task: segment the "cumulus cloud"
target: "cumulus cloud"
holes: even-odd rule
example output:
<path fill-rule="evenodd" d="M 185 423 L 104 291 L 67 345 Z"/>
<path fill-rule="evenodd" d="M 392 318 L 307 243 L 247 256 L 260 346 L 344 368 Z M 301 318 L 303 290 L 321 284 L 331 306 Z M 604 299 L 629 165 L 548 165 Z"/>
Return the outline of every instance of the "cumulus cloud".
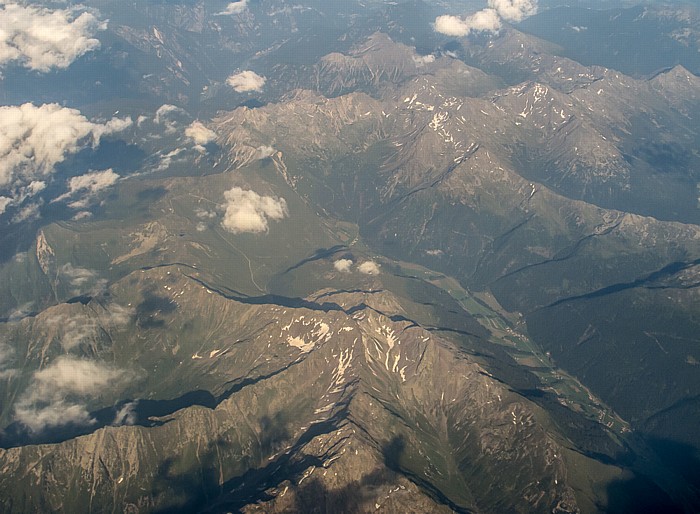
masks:
<path fill-rule="evenodd" d="M 216 140 L 217 134 L 212 130 L 208 128 L 198 121 L 195 121 L 187 127 L 184 134 L 196 144 L 195 148 L 204 154 L 206 150 L 204 146 Z"/>
<path fill-rule="evenodd" d="M 229 76 L 226 82 L 230 86 L 237 92 L 244 92 L 261 91 L 266 81 L 265 77 L 263 77 L 252 71 L 246 70 Z"/>
<path fill-rule="evenodd" d="M 0 106 L 0 194 L 11 201 L 3 200 L 4 210 L 11 205 L 20 205 L 27 199 L 34 196 L 46 187 L 46 180 L 53 174 L 56 165 L 62 162 L 68 154 L 73 154 L 89 146 L 97 146 L 103 136 L 122 131 L 131 125 L 131 119 L 114 118 L 106 123 L 93 123 L 85 117 L 77 109 L 66 108 L 56 104 L 47 104 L 36 106 L 30 103 L 17 106 Z"/>
<path fill-rule="evenodd" d="M 228 3 L 227 7 L 221 12 L 217 13 L 217 15 L 230 15 L 239 14 L 243 12 L 247 8 L 248 0 L 239 0 L 236 2 L 232 2 Z"/>
<path fill-rule="evenodd" d="M 469 35 L 472 32 L 478 32 L 482 31 L 491 32 L 497 32 L 501 27 L 501 19 L 494 9 L 484 9 L 464 19 L 456 16 L 445 15 L 437 17 L 434 25 L 437 32 L 450 36 L 461 37 Z"/>
<path fill-rule="evenodd" d="M 46 428 L 72 424 L 88 425 L 94 423 L 87 410 L 86 399 L 97 397 L 107 391 L 111 391 L 124 385 L 131 377 L 131 373 L 98 362 L 67 356 L 60 356 L 49 366 L 34 373 L 31 382 L 15 406 L 15 419 L 37 434 Z"/>
<path fill-rule="evenodd" d="M 488 7 L 477 12 L 465 18 L 447 15 L 437 17 L 434 23 L 435 31 L 449 36 L 464 37 L 473 32 L 498 32 L 502 26 L 502 21 L 517 22 L 537 12 L 537 0 L 488 0 Z"/>
<path fill-rule="evenodd" d="M 100 47 L 100 42 L 93 37 L 97 31 L 106 29 L 106 23 L 101 22 L 92 14 L 86 12 L 80 13 L 74 8 L 52 10 L 47 8 L 0 2 L 0 65 L 15 61 L 27 68 L 45 73 L 53 68 L 66 68 L 75 60 L 86 53 Z"/>
<path fill-rule="evenodd" d="M 350 259 L 339 259 L 334 262 L 334 269 L 340 272 L 350 272 L 353 261 Z"/>
<path fill-rule="evenodd" d="M 120 177 L 111 169 L 98 171 L 87 173 L 83 175 L 72 177 L 68 182 L 68 191 L 54 200 L 54 202 L 65 200 L 80 194 L 80 198 L 69 203 L 70 208 L 80 209 L 85 208 L 97 194 L 116 183 Z"/>
<path fill-rule="evenodd" d="M 232 233 L 256 233 L 267 232 L 269 228 L 269 220 L 279 221 L 289 216 L 287 202 L 282 198 L 267 196 L 262 196 L 251 190 L 245 190 L 235 187 L 225 192 L 224 196 L 226 200 L 224 216 L 222 222 L 222 226 Z"/>
<path fill-rule="evenodd" d="M 372 275 L 380 273 L 379 266 L 376 262 L 372 261 L 366 261 L 358 266 L 358 270 L 362 273 Z"/>
<path fill-rule="evenodd" d="M 488 0 L 488 5 L 496 11 L 503 20 L 518 22 L 521 21 L 525 18 L 535 14 L 537 11 L 537 0 Z"/>
<path fill-rule="evenodd" d="M 430 54 L 429 55 L 419 56 L 421 55 L 416 55 L 412 56 L 412 59 L 417 67 L 421 67 L 428 64 L 435 62 L 435 56 Z"/>

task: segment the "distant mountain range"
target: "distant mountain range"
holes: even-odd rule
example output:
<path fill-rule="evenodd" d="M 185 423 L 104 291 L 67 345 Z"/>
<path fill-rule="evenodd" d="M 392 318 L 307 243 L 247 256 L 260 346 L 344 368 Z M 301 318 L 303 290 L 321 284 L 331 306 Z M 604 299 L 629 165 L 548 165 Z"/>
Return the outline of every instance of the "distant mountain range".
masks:
<path fill-rule="evenodd" d="M 496 32 L 449 37 L 433 31 L 435 17 L 457 6 L 426 2 L 150 1 L 98 1 L 87 8 L 95 20 L 81 34 L 99 39 L 64 68 L 33 69 L 27 53 L 2 63 L 3 113 L 24 131 L 0 127 L 0 316 L 0 510 L 7 512 L 698 512 L 700 406 L 700 296 L 700 60 L 695 7 L 656 6 L 590 10 L 554 7 Z M 86 9 L 46 4 L 69 23 Z"/>

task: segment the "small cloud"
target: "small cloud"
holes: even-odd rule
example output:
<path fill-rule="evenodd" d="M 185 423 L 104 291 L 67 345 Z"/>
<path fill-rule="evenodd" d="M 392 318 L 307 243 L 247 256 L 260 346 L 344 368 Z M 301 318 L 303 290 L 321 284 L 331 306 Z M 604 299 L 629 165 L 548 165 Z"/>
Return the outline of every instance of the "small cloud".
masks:
<path fill-rule="evenodd" d="M 174 162 L 180 162 L 184 160 L 184 158 L 176 158 L 184 152 L 184 148 L 177 148 L 164 155 L 161 155 L 158 165 L 153 169 L 157 172 L 167 170 Z"/>
<path fill-rule="evenodd" d="M 279 221 L 289 216 L 286 201 L 282 198 L 267 196 L 262 196 L 250 190 L 245 190 L 235 187 L 225 192 L 224 196 L 226 200 L 224 217 L 222 221 L 222 227 L 235 234 L 244 232 L 253 233 L 267 232 L 269 228 L 268 220 Z"/>
<path fill-rule="evenodd" d="M 412 56 L 412 59 L 417 67 L 421 67 L 428 64 L 435 62 L 435 56 L 431 54 L 427 55 L 421 56 L 420 55 L 416 55 Z"/>
<path fill-rule="evenodd" d="M 351 266 L 353 265 L 353 261 L 350 259 L 339 259 L 334 262 L 334 267 L 337 271 L 342 272 L 350 272 L 351 270 Z"/>
<path fill-rule="evenodd" d="M 61 356 L 47 367 L 34 373 L 31 382 L 19 399 L 15 407 L 15 419 L 28 427 L 33 433 L 38 433 L 47 428 L 72 424 L 89 425 L 94 423 L 87 409 L 86 400 L 123 386 L 132 378 L 132 374 L 106 364 L 70 356 Z"/>
<path fill-rule="evenodd" d="M 137 421 L 137 414 L 136 409 L 138 405 L 138 400 L 126 403 L 116 414 L 114 419 L 112 423 L 113 426 L 134 425 Z"/>
<path fill-rule="evenodd" d="M 186 128 L 185 135 L 197 145 L 198 149 L 200 148 L 204 151 L 204 146 L 216 140 L 217 134 L 212 130 L 206 127 L 205 125 L 198 121 L 194 121 L 191 125 Z"/>
<path fill-rule="evenodd" d="M 443 250 L 437 249 L 429 249 L 431 250 L 426 250 L 426 254 L 430 256 L 441 256 L 444 254 Z"/>
<path fill-rule="evenodd" d="M 156 124 L 165 126 L 165 130 L 166 134 L 174 134 L 177 130 L 177 121 L 174 119 L 176 114 L 182 115 L 186 114 L 186 110 L 171 104 L 165 104 L 157 109 L 153 121 Z"/>
<path fill-rule="evenodd" d="M 364 274 L 372 275 L 379 274 L 380 271 L 379 266 L 376 262 L 372 261 L 366 261 L 358 266 L 358 271 Z"/>
<path fill-rule="evenodd" d="M 78 8 L 53 9 L 0 2 L 0 66 L 15 61 L 26 68 L 41 72 L 47 72 L 54 68 L 64 69 L 81 56 L 100 47 L 100 42 L 93 37 L 98 30 L 104 30 L 107 24 L 98 20 L 94 15 L 86 12 L 78 14 Z"/>
<path fill-rule="evenodd" d="M 134 309 L 115 303 L 110 303 L 105 308 L 105 312 L 101 316 L 101 321 L 104 326 L 112 327 L 112 329 L 125 327 L 134 318 L 135 314 Z"/>
<path fill-rule="evenodd" d="M 59 277 L 63 279 L 71 288 L 71 294 L 75 295 L 88 294 L 92 296 L 96 296 L 104 292 L 107 285 L 107 280 L 100 278 L 97 272 L 88 268 L 74 267 L 71 263 L 67 263 L 59 268 Z"/>
<path fill-rule="evenodd" d="M 496 33 L 501 29 L 503 20 L 510 22 L 518 22 L 537 12 L 537 0 L 488 0 L 488 7 L 477 12 L 463 19 L 456 16 L 446 15 L 437 17 L 434 23 L 435 31 L 449 36 L 464 37 L 473 32 L 487 32 Z"/>
<path fill-rule="evenodd" d="M 227 6 L 223 11 L 216 14 L 217 16 L 224 15 L 230 15 L 239 14 L 243 12 L 247 8 L 248 0 L 239 0 L 236 2 L 230 2 Z"/>
<path fill-rule="evenodd" d="M 63 314 L 55 314 L 42 318 L 44 324 L 56 333 L 61 345 L 67 353 L 85 341 L 95 341 L 104 330 L 113 331 L 123 329 L 130 321 L 134 315 L 134 311 L 115 303 L 105 306 L 104 311 L 97 309 L 98 318 L 91 316 L 84 311 L 73 312 L 69 315 Z"/>
<path fill-rule="evenodd" d="M 4 213 L 7 207 L 12 204 L 12 199 L 9 198 L 4 196 L 0 196 L 0 215 Z"/>
<path fill-rule="evenodd" d="M 14 352 L 11 346 L 4 343 L 0 343 L 0 380 L 8 379 L 13 377 L 18 371 L 10 366 Z"/>
<path fill-rule="evenodd" d="M 111 169 L 92 172 L 79 176 L 73 177 L 68 181 L 68 191 L 54 200 L 54 202 L 71 198 L 78 194 L 83 197 L 68 204 L 70 208 L 81 209 L 87 207 L 92 199 L 103 190 L 108 188 L 117 182 L 120 176 Z"/>
<path fill-rule="evenodd" d="M 521 21 L 525 18 L 536 14 L 537 10 L 537 0 L 488 0 L 488 6 L 496 11 L 501 18 L 508 21 L 517 22 Z"/>
<path fill-rule="evenodd" d="M 92 213 L 88 211 L 79 211 L 71 218 L 73 221 L 77 221 L 81 220 L 88 219 L 92 217 Z"/>
<path fill-rule="evenodd" d="M 41 216 L 39 210 L 43 202 L 42 201 L 30 203 L 21 208 L 13 217 L 11 221 L 16 224 L 24 222 L 38 220 Z"/>
<path fill-rule="evenodd" d="M 164 104 L 158 108 L 155 114 L 154 119 L 154 123 L 160 124 L 172 113 L 178 112 L 182 112 L 183 110 L 175 105 L 169 104 Z"/>
<path fill-rule="evenodd" d="M 257 158 L 261 160 L 264 159 L 271 157 L 275 154 L 276 150 L 271 146 L 265 145 L 258 147 L 258 153 Z"/>
<path fill-rule="evenodd" d="M 237 92 L 250 92 L 255 91 L 260 92 L 266 82 L 265 78 L 250 70 L 246 70 L 232 75 L 226 80 L 227 84 L 233 88 Z"/>

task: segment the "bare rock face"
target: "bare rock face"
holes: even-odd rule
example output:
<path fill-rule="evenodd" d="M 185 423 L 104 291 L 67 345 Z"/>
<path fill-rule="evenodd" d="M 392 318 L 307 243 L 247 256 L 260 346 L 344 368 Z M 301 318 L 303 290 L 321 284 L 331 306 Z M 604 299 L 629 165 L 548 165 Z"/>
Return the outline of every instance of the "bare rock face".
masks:
<path fill-rule="evenodd" d="M 403 312 L 391 293 L 371 294 L 322 292 L 305 300 L 305 306 L 291 307 L 224 298 L 175 269 L 139 272 L 112 287 L 117 303 L 123 302 L 124 285 L 147 296 L 152 284 L 164 284 L 163 299 L 173 295 L 167 306 L 164 299 L 148 317 L 141 306 L 120 322 L 136 326 L 125 335 L 123 327 L 108 323 L 100 305 L 77 306 L 107 338 L 82 338 L 81 348 L 92 348 L 99 360 L 132 361 L 131 369 L 139 369 L 140 391 L 151 390 L 156 398 L 173 389 L 158 378 L 163 371 L 145 368 L 149 353 L 160 347 L 173 358 L 157 362 L 162 369 L 172 365 L 183 387 L 194 388 L 230 383 L 211 405 L 189 406 L 154 418 L 134 405 L 133 418 L 119 418 L 90 434 L 55 444 L 11 448 L 1 452 L 3 508 L 27 511 L 47 509 L 67 512 L 92 504 L 94 510 L 158 510 L 163 508 L 244 507 L 251 512 L 342 508 L 362 512 L 381 508 L 389 512 L 406 507 L 409 511 L 463 509 L 498 510 L 500 498 L 514 486 L 522 489 L 513 507 L 522 512 L 549 512 L 557 505 L 575 506 L 561 447 L 540 421 L 533 405 L 504 387 L 470 359 L 456 356 L 451 344 L 408 320 L 391 320 Z M 57 308 L 22 331 L 52 327 L 47 318 L 70 314 Z M 187 339 L 179 337 L 193 321 L 200 326 Z M 45 348 L 27 348 L 28 355 L 45 355 Z M 419 489 L 431 482 L 435 497 Z M 38 486 L 45 492 L 41 496 L 25 494 Z M 171 335 L 154 328 L 173 325 Z"/>
<path fill-rule="evenodd" d="M 112 16 L 105 33 L 105 68 L 133 79 L 123 95 L 144 94 L 127 148 L 142 153 L 143 169 L 126 171 L 78 215 L 59 197 L 35 204 L 43 216 L 12 246 L 0 268 L 0 384 L 0 512 L 128 512 L 567 513 L 632 510 L 637 500 L 663 512 L 698 510 L 693 450 L 699 448 L 698 313 L 700 306 L 700 218 L 698 214 L 700 79 L 679 65 L 643 79 L 562 57 L 560 47 L 513 28 L 454 40 L 410 28 L 415 12 L 430 13 L 432 6 L 418 1 L 386 8 L 384 2 L 254 1 L 237 3 L 148 1 L 100 4 Z M 229 74 L 246 69 L 265 76 L 265 86 L 239 92 L 226 84 Z M 155 120 L 165 103 L 176 114 L 168 125 Z M 47 191 L 67 186 L 57 172 Z M 91 152 L 108 161 L 116 147 Z M 684 30 L 674 37 L 690 42 L 696 33 Z M 208 143 L 199 144 L 196 131 L 206 128 Z M 82 153 L 65 168 L 84 166 Z"/>

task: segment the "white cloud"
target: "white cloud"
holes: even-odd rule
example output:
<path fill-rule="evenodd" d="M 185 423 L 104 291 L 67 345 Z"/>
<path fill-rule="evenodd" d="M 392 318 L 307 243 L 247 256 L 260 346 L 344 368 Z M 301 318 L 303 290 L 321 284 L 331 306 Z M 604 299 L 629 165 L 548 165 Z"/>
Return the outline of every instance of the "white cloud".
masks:
<path fill-rule="evenodd" d="M 239 14 L 243 12 L 247 8 L 248 0 L 239 0 L 236 2 L 230 2 L 224 10 L 224 11 L 218 13 L 215 15 L 230 15 Z"/>
<path fill-rule="evenodd" d="M 334 262 L 334 267 L 337 271 L 342 272 L 350 272 L 353 261 L 350 259 L 340 259 Z"/>
<path fill-rule="evenodd" d="M 271 157 L 275 154 L 276 150 L 271 146 L 265 145 L 258 147 L 258 159 L 263 159 Z"/>
<path fill-rule="evenodd" d="M 244 92 L 261 91 L 266 81 L 265 77 L 263 77 L 252 71 L 246 70 L 229 76 L 226 82 L 230 86 L 237 92 Z"/>
<path fill-rule="evenodd" d="M 62 195 L 53 200 L 53 202 L 65 200 L 74 196 L 79 193 L 82 197 L 68 204 L 72 208 L 79 209 L 84 208 L 89 205 L 90 201 L 100 192 L 116 183 L 120 177 L 111 169 L 108 170 L 98 171 L 87 173 L 83 175 L 72 177 L 68 182 L 68 191 Z"/>
<path fill-rule="evenodd" d="M 133 425 L 137 422 L 137 417 L 136 408 L 138 404 L 138 400 L 127 403 L 117 412 L 113 421 L 112 425 L 116 426 L 127 425 Z"/>
<path fill-rule="evenodd" d="M 39 192 L 46 186 L 45 179 L 51 176 L 57 164 L 63 161 L 68 154 L 75 153 L 88 146 L 97 146 L 103 136 L 121 131 L 131 125 L 131 119 L 114 118 L 106 123 L 92 123 L 77 110 L 63 107 L 57 104 L 47 104 L 36 106 L 30 103 L 17 106 L 0 106 L 0 192 L 4 193 L 2 198 L 10 198 L 11 202 L 3 201 L 4 209 L 11 205 L 19 205 Z"/>
<path fill-rule="evenodd" d="M 537 11 L 537 0 L 488 0 L 488 6 L 494 9 L 503 20 L 518 22 L 521 21 L 525 18 L 535 14 Z"/>
<path fill-rule="evenodd" d="M 174 134 L 177 130 L 177 120 L 173 119 L 175 114 L 185 115 L 186 113 L 185 109 L 169 104 L 165 104 L 157 109 L 153 120 L 155 124 L 164 125 L 166 134 Z"/>
<path fill-rule="evenodd" d="M 154 121 L 156 124 L 160 124 L 172 113 L 178 112 L 182 112 L 183 110 L 175 105 L 169 104 L 164 104 L 158 108 L 155 114 Z"/>
<path fill-rule="evenodd" d="M 123 329 L 133 317 L 134 311 L 118 304 L 112 303 L 104 307 L 104 311 L 94 306 L 91 310 L 97 314 L 97 318 L 92 317 L 84 311 L 73 312 L 69 314 L 52 314 L 41 319 L 44 324 L 56 333 L 61 345 L 67 353 L 85 341 L 95 341 L 103 330 L 113 331 Z"/>
<path fill-rule="evenodd" d="M 73 221 L 77 221 L 90 218 L 92 217 L 92 213 L 88 211 L 79 211 L 71 218 Z"/>
<path fill-rule="evenodd" d="M 52 68 L 66 68 L 75 60 L 86 53 L 100 47 L 100 41 L 92 37 L 97 31 L 106 28 L 106 23 L 102 23 L 92 14 L 85 12 L 78 15 L 78 11 L 73 8 L 53 10 L 41 7 L 0 2 L 0 65 L 15 61 L 30 69 L 46 73 Z"/>
<path fill-rule="evenodd" d="M 3 214 L 7 207 L 12 204 L 12 199 L 4 196 L 0 196 L 0 215 Z"/>
<path fill-rule="evenodd" d="M 88 294 L 94 296 L 101 294 L 105 289 L 107 285 L 107 280 L 99 277 L 99 274 L 95 271 L 90 269 L 79 267 L 74 267 L 71 263 L 67 263 L 59 268 L 59 277 L 65 281 L 71 288 L 70 293 L 74 295 Z"/>
<path fill-rule="evenodd" d="M 454 16 L 446 15 L 436 18 L 434 26 L 437 32 L 450 36 L 462 37 L 468 35 L 472 32 L 478 32 L 482 31 L 493 32 L 497 32 L 501 27 L 501 20 L 497 13 L 494 9 L 484 9 L 464 19 Z"/>
<path fill-rule="evenodd" d="M 434 24 L 435 31 L 450 36 L 463 37 L 468 35 L 472 32 L 498 32 L 502 25 L 502 21 L 517 22 L 537 12 L 537 0 L 488 0 L 488 7 L 477 12 L 463 19 L 456 16 L 446 15 L 437 17 Z"/>
<path fill-rule="evenodd" d="M 241 233 L 245 232 L 254 233 L 267 232 L 269 227 L 268 220 L 279 221 L 289 216 L 286 201 L 282 198 L 267 196 L 262 196 L 250 190 L 243 190 L 237 186 L 224 193 L 226 201 L 224 217 L 222 221 L 222 226 L 232 233 Z"/>
<path fill-rule="evenodd" d="M 217 134 L 212 130 L 207 127 L 199 121 L 195 121 L 187 127 L 184 134 L 193 141 L 198 147 L 202 147 L 216 140 Z"/>
<path fill-rule="evenodd" d="M 33 221 L 39 219 L 41 216 L 39 210 L 43 202 L 39 201 L 30 203 L 22 207 L 12 218 L 12 223 L 20 223 L 28 221 Z"/>
<path fill-rule="evenodd" d="M 31 382 L 20 398 L 15 407 L 15 418 L 34 432 L 39 432 L 46 428 L 74 423 L 79 424 L 90 424 L 94 422 L 90 417 L 85 400 L 122 386 L 131 378 L 131 374 L 103 363 L 62 355 L 47 367 L 34 373 Z"/>
<path fill-rule="evenodd" d="M 372 261 L 366 261 L 358 266 L 358 270 L 362 273 L 372 275 L 380 273 L 379 266 L 376 262 Z"/>
<path fill-rule="evenodd" d="M 101 321 L 104 326 L 108 326 L 112 328 L 121 328 L 127 325 L 135 315 L 134 309 L 120 305 L 115 303 L 111 303 L 105 307 L 106 311 L 101 317 Z"/>
<path fill-rule="evenodd" d="M 435 62 L 435 56 L 430 54 L 429 55 L 419 56 L 421 55 L 416 55 L 412 56 L 412 59 L 417 67 L 421 67 L 428 64 Z"/>

